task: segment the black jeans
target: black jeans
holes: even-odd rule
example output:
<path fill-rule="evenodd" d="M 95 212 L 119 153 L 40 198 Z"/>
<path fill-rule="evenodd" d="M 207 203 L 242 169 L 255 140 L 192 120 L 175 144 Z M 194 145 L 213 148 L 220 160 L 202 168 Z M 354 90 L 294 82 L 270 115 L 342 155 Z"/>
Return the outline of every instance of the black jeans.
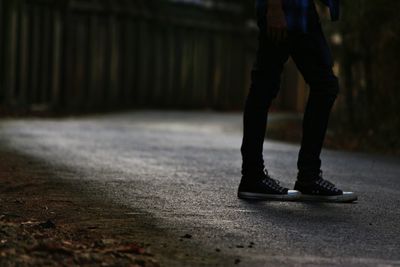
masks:
<path fill-rule="evenodd" d="M 263 157 L 263 144 L 265 136 L 269 109 L 272 101 L 277 95 L 280 88 L 280 78 L 285 63 L 290 55 L 310 88 L 308 99 L 303 119 L 303 134 L 297 163 L 299 180 L 305 180 L 314 179 L 318 174 L 321 167 L 320 155 L 331 110 L 339 91 L 338 80 L 332 70 L 333 61 L 329 47 L 325 38 L 316 12 L 309 19 L 309 29 L 308 33 L 289 32 L 287 40 L 278 45 L 271 42 L 266 33 L 266 23 L 265 12 L 258 10 L 259 44 L 256 61 L 251 74 L 251 86 L 245 104 L 243 119 L 243 138 L 241 147 L 242 161 L 242 175 L 251 177 L 260 174 L 265 167 Z"/>

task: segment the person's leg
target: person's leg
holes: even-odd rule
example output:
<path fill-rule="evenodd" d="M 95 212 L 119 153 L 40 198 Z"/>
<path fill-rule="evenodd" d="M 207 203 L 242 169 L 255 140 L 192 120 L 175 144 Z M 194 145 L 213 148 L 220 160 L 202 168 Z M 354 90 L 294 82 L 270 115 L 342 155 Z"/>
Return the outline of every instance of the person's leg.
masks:
<path fill-rule="evenodd" d="M 300 193 L 281 186 L 279 182 L 271 177 L 264 165 L 263 154 L 263 146 L 266 129 L 268 113 L 271 103 L 278 93 L 280 85 L 280 78 L 283 67 L 288 58 L 288 45 L 284 44 L 274 45 L 267 36 L 266 25 L 265 10 L 258 10 L 258 24 L 260 29 L 259 38 L 259 46 L 257 54 L 257 58 L 252 70 L 250 90 L 246 99 L 243 117 L 243 137 L 241 149 L 242 159 L 242 178 L 239 185 L 238 192 L 238 197 L 244 199 L 273 200 L 279 200 L 288 201 L 298 199 Z"/>
<path fill-rule="evenodd" d="M 299 172 L 294 188 L 301 193 L 299 200 L 334 202 L 352 202 L 357 200 L 357 195 L 352 192 L 344 192 L 338 188 L 332 183 L 322 177 L 321 162 L 320 156 L 331 110 L 339 91 L 338 79 L 334 74 L 332 70 L 333 60 L 326 40 L 322 31 L 320 22 L 314 24 L 309 34 L 301 34 L 294 37 L 290 51 L 294 60 L 310 87 L 310 92 L 303 120 L 303 135 L 297 164 Z"/>
<path fill-rule="evenodd" d="M 263 172 L 264 168 L 263 151 L 263 144 L 266 132 L 268 113 L 272 100 L 276 97 L 280 86 L 280 79 L 283 67 L 288 58 L 288 49 L 287 45 L 276 45 L 271 42 L 267 36 L 266 29 L 265 13 L 259 13 L 258 22 L 260 30 L 259 37 L 259 44 L 256 61 L 251 72 L 251 85 L 245 103 L 243 118 L 243 136 L 241 148 L 242 160 L 242 175 L 245 177 L 255 177 Z"/>
<path fill-rule="evenodd" d="M 321 28 L 320 23 L 315 23 L 309 34 L 302 34 L 297 36 L 291 47 L 291 54 L 295 62 L 310 88 L 310 92 L 303 119 L 303 133 L 299 155 L 297 164 L 298 168 L 298 180 L 306 180 L 315 179 L 320 174 L 321 162 L 320 156 L 331 110 L 339 91 L 338 79 L 334 74 L 332 70 L 333 62 L 330 50 Z"/>

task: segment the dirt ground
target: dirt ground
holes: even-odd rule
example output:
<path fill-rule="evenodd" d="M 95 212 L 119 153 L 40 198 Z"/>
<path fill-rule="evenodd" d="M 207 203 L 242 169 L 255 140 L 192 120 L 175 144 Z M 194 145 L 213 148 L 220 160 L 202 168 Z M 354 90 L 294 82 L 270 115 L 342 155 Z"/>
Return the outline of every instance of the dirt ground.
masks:
<path fill-rule="evenodd" d="M 112 230 L 127 223 L 124 218 L 116 218 L 114 214 L 125 214 L 121 207 L 116 207 L 105 203 L 93 202 L 64 188 L 56 179 L 45 179 L 46 173 L 42 173 L 35 168 L 29 168 L 36 163 L 24 157 L 0 149 L 0 266 L 160 266 L 151 253 L 151 249 L 148 244 L 135 242 L 135 237 L 126 232 L 117 233 Z"/>

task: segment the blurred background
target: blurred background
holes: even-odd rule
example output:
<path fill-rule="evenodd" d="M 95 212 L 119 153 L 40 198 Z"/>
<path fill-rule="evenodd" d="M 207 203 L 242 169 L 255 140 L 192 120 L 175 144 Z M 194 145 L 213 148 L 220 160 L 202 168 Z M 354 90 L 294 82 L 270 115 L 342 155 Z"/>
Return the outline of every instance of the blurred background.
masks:
<path fill-rule="evenodd" d="M 229 112 L 242 110 L 249 86 L 250 71 L 254 60 L 257 47 L 257 30 L 254 18 L 254 2 L 250 0 L 0 0 L 0 113 L 2 117 L 41 115 L 47 116 L 106 112 L 133 109 L 213 110 Z M 343 0 L 342 18 L 339 23 L 329 23 L 329 17 L 325 9 L 320 6 L 321 17 L 336 60 L 335 71 L 341 79 L 341 91 L 334 108 L 326 141 L 326 147 L 400 155 L 400 79 L 400 17 L 397 13 L 400 8 L 400 1 Z M 302 115 L 309 92 L 307 87 L 293 64 L 289 62 L 286 67 L 281 90 L 272 108 L 273 112 Z M 301 135 L 301 115 L 271 126 L 269 137 L 287 141 L 298 142 Z"/>

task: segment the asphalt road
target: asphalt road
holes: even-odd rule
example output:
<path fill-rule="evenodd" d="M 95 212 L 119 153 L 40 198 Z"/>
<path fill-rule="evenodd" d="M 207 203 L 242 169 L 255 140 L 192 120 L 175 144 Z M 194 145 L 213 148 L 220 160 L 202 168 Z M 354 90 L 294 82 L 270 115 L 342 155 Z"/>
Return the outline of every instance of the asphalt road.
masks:
<path fill-rule="evenodd" d="M 231 266 L 306 266 L 400 266 L 400 159 L 376 155 L 325 150 L 322 154 L 324 176 L 346 190 L 356 191 L 360 196 L 357 204 L 325 204 L 270 202 L 250 202 L 237 199 L 236 192 L 240 177 L 241 114 L 202 112 L 183 112 L 143 111 L 138 112 L 59 119 L 22 119 L 4 120 L 0 122 L 0 139 L 8 148 L 38 160 L 55 174 L 51 179 L 58 179 L 91 198 L 96 198 L 126 206 L 138 223 L 125 231 L 135 231 L 138 237 L 149 243 L 163 265 L 168 266 L 214 265 Z M 297 145 L 267 141 L 264 146 L 265 160 L 270 173 L 285 185 L 292 187 L 296 176 Z"/>

